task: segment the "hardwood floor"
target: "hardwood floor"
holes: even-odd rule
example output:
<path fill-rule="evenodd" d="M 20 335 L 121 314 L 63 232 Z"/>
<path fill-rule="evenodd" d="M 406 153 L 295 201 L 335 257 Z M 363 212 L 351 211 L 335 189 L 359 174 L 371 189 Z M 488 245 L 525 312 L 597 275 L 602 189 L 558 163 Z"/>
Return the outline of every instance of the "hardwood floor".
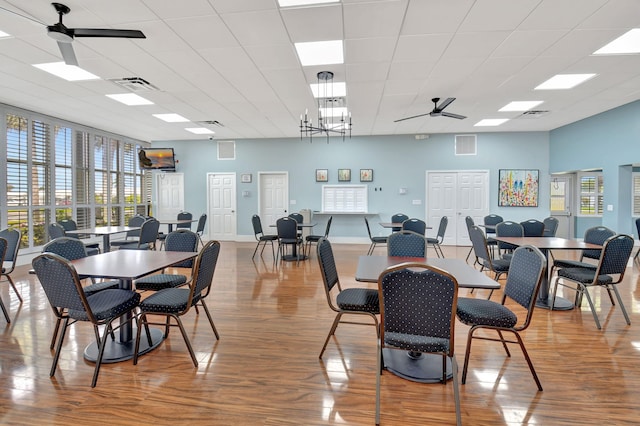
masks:
<path fill-rule="evenodd" d="M 96 389 L 90 387 L 93 365 L 83 360 L 82 349 L 95 338 L 89 323 L 75 324 L 68 333 L 55 378 L 48 377 L 53 354 L 49 347 L 54 319 L 38 280 L 22 265 L 13 275 L 25 302 L 21 304 L 6 282 L 0 284 L 0 295 L 10 309 L 11 324 L 6 325 L 0 315 L 0 424 L 109 424 L 324 425 L 329 424 L 374 425 L 376 344 L 374 328 L 341 323 L 322 360 L 317 358 L 334 316 L 327 305 L 315 253 L 310 261 L 286 263 L 275 270 L 269 248 L 252 263 L 254 244 L 223 242 L 208 304 L 221 338 L 217 342 L 203 312 L 192 311 L 183 319 L 200 364 L 194 368 L 180 333 L 174 328 L 166 341 L 157 349 L 141 357 L 136 367 L 131 361 L 103 365 Z M 469 425 L 492 425 L 639 424 L 637 391 L 640 387 L 640 322 L 638 266 L 631 267 L 619 288 L 633 325 L 627 326 L 618 306 L 612 307 L 606 292 L 592 292 L 604 330 L 598 331 L 587 306 L 566 312 L 537 309 L 524 339 L 545 391 L 539 393 L 519 349 L 514 346 L 508 359 L 499 343 L 475 341 L 466 385 L 461 386 L 462 423 Z M 404 380 L 384 371 L 382 378 L 382 425 L 455 424 L 452 385 L 420 384 Z M 340 277 L 344 286 L 364 286 L 354 280 L 358 255 L 366 254 L 368 245 L 333 245 Z M 456 349 L 458 363 L 462 366 L 468 328 L 457 322 Z M 469 248 L 444 247 L 446 256 L 464 258 Z M 487 297 L 481 290 L 470 297 Z M 378 248 L 375 253 L 384 254 L 384 248 Z"/>

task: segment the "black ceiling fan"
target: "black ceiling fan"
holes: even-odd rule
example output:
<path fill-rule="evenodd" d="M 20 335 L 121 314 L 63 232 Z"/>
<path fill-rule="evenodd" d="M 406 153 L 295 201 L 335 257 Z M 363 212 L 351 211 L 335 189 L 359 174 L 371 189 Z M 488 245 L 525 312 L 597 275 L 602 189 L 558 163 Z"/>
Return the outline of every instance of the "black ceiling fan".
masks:
<path fill-rule="evenodd" d="M 428 115 L 432 117 L 436 117 L 441 116 L 453 118 L 458 119 L 464 119 L 467 117 L 462 115 L 451 113 L 442 111 L 457 98 L 446 98 L 438 107 L 438 103 L 440 100 L 440 98 L 432 98 L 432 102 L 434 103 L 434 108 L 431 112 L 403 118 L 393 121 L 397 122 L 420 117 Z"/>
<path fill-rule="evenodd" d="M 47 26 L 48 35 L 55 40 L 56 40 L 65 63 L 68 65 L 78 65 L 77 60 L 72 45 L 72 43 L 75 37 L 90 37 L 113 38 L 146 38 L 144 34 L 138 30 L 110 29 L 84 28 L 68 28 L 62 23 L 63 15 L 70 13 L 70 8 L 63 4 L 59 3 L 52 3 L 59 16 L 59 21 L 55 24 Z"/>

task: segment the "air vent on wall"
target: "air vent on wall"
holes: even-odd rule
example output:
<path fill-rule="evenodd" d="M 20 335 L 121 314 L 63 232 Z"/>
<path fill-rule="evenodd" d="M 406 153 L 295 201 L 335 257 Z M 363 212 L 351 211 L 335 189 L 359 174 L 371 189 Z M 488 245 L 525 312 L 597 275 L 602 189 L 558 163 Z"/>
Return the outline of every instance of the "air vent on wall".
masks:
<path fill-rule="evenodd" d="M 218 160 L 235 160 L 235 141 L 217 141 Z"/>
<path fill-rule="evenodd" d="M 541 110 L 530 110 L 524 112 L 519 116 L 516 118 L 523 118 L 527 119 L 534 118 L 538 118 L 545 115 L 549 113 L 549 111 Z"/>
<path fill-rule="evenodd" d="M 455 155 L 477 155 L 476 135 L 455 135 Z"/>
<path fill-rule="evenodd" d="M 127 77 L 129 78 L 109 79 L 109 80 L 120 86 L 121 86 L 133 92 L 148 91 L 158 91 L 159 89 L 155 86 L 147 81 L 139 77 Z"/>

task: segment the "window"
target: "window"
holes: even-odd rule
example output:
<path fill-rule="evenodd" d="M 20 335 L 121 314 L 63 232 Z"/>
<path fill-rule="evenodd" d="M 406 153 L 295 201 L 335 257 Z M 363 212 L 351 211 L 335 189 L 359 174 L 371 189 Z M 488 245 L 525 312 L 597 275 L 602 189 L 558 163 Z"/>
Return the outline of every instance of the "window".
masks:
<path fill-rule="evenodd" d="M 147 206 L 151 199 L 151 173 L 147 173 L 138 168 L 137 151 L 145 143 L 130 140 L 93 129 L 81 128 L 77 125 L 16 108 L 0 105 L 0 112 L 4 120 L 5 139 L 0 139 L 0 152 L 6 152 L 6 156 L 0 156 L 0 167 L 4 169 L 0 176 L 0 180 L 7 188 L 0 194 L 0 228 L 11 227 L 20 230 L 22 234 L 21 249 L 27 249 L 26 253 L 39 251 L 48 240 L 47 228 L 50 223 L 66 218 L 73 218 L 80 228 L 104 225 L 120 225 L 137 213 L 145 214 Z"/>
<path fill-rule="evenodd" d="M 598 216 L 602 215 L 603 209 L 603 195 L 604 187 L 602 174 L 599 172 L 594 172 L 590 173 L 578 173 L 578 182 L 579 186 L 578 190 L 579 194 L 579 215 L 584 216 Z"/>
<path fill-rule="evenodd" d="M 636 217 L 640 217 L 640 173 L 634 172 L 632 175 L 632 216 Z"/>

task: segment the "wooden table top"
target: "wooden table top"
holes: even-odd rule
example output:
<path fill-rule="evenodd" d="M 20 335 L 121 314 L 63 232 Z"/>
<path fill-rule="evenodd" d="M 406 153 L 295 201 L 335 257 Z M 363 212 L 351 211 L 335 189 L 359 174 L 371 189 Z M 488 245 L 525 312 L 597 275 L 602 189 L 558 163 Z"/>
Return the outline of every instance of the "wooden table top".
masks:
<path fill-rule="evenodd" d="M 455 277 L 460 288 L 500 289 L 500 284 L 485 274 L 469 266 L 464 260 L 453 258 L 428 258 L 425 262 L 425 258 L 405 257 L 379 256 L 360 256 L 358 262 L 356 277 L 356 281 L 371 282 L 377 282 L 380 274 L 388 267 L 397 265 L 406 262 L 418 262 L 437 267 L 446 271 Z"/>
<path fill-rule="evenodd" d="M 502 237 L 494 236 L 493 239 L 503 242 L 518 246 L 527 245 L 531 245 L 540 249 L 572 249 L 576 250 L 589 249 L 600 249 L 602 246 L 590 243 L 586 243 L 582 240 L 568 239 L 557 237 Z"/>
<path fill-rule="evenodd" d="M 196 257 L 198 253 L 194 252 L 158 251 L 150 250 L 117 250 L 71 261 L 79 275 L 83 275 L 91 277 L 95 277 L 115 279 L 135 279 L 160 270 L 171 265 Z"/>

